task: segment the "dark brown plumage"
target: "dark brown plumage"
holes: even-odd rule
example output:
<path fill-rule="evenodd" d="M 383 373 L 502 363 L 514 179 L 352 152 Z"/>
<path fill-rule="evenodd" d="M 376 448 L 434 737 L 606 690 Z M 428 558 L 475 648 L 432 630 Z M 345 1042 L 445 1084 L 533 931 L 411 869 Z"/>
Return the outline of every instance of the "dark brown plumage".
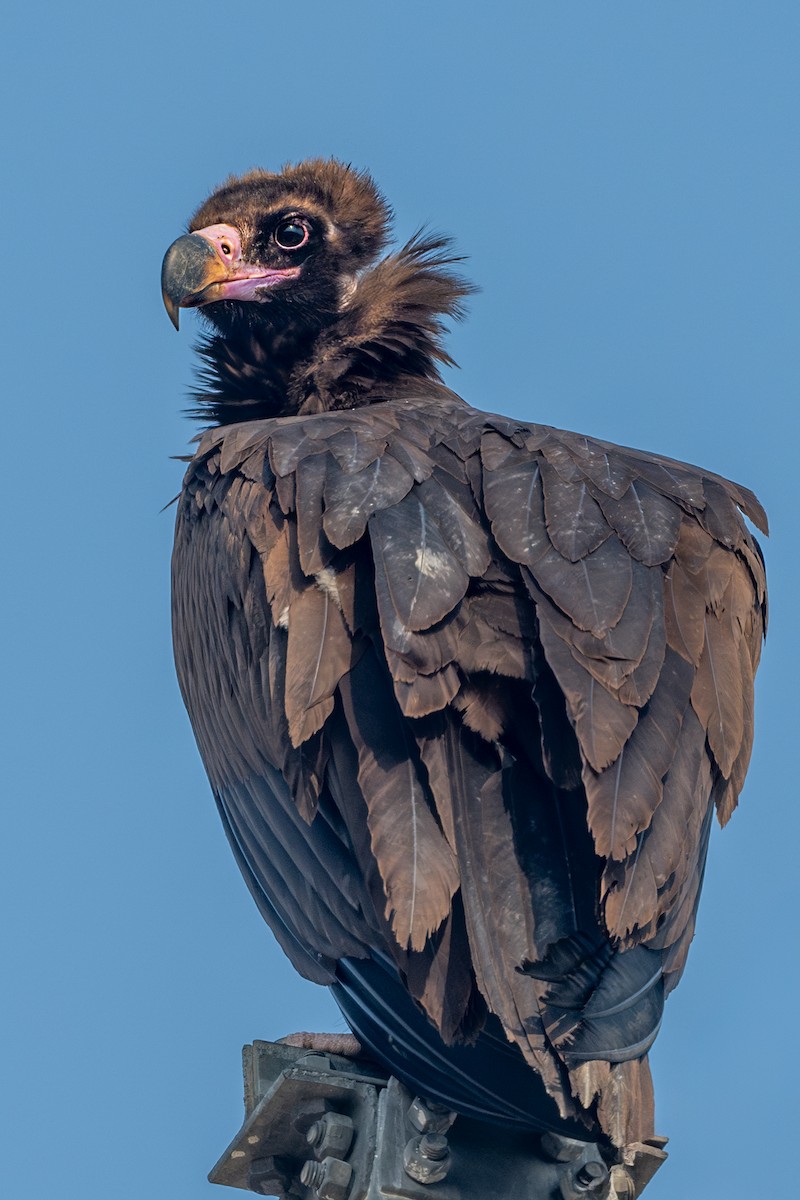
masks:
<path fill-rule="evenodd" d="M 597 1137 L 618 1148 L 652 1134 L 652 1095 L 645 1055 L 658 1030 L 664 996 L 679 980 L 691 942 L 713 809 L 724 824 L 736 805 L 752 743 L 753 681 L 766 620 L 763 560 L 739 510 L 766 532 L 764 511 L 750 492 L 698 468 L 569 433 L 474 411 L 440 383 L 442 317 L 456 315 L 469 286 L 453 274 L 448 242 L 419 236 L 396 254 L 374 262 L 386 239 L 388 211 L 368 178 L 336 163 L 318 161 L 230 181 L 206 202 L 164 263 L 168 307 L 201 305 L 210 325 L 198 410 L 217 425 L 204 434 L 188 470 L 178 512 L 174 564 L 174 631 L 179 679 L 224 823 L 248 884 L 283 948 L 303 975 L 331 986 L 356 1033 L 393 1071 L 428 1094 L 483 1117 Z"/>

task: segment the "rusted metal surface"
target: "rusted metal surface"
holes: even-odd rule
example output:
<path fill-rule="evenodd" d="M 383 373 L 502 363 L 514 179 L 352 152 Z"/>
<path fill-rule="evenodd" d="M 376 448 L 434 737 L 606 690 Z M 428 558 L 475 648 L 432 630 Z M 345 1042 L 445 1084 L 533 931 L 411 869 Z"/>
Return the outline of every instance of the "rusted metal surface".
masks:
<path fill-rule="evenodd" d="M 636 1200 L 666 1157 L 663 1138 L 629 1147 L 622 1163 L 607 1163 L 598 1145 L 549 1133 L 542 1136 L 504 1129 L 464 1118 L 409 1092 L 395 1077 L 388 1077 L 371 1063 L 312 1052 L 284 1045 L 258 1041 L 244 1048 L 245 1122 L 209 1177 L 212 1182 L 286 1200 L 488 1200 Z"/>

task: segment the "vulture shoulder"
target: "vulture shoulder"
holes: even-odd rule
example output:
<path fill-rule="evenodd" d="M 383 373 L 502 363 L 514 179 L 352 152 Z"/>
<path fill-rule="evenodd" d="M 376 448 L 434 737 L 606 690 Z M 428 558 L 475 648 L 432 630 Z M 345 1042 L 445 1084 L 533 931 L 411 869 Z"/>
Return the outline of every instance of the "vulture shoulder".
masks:
<path fill-rule="evenodd" d="M 691 940 L 713 809 L 724 824 L 735 807 L 749 758 L 753 727 L 753 682 L 766 620 L 764 564 L 740 512 L 765 531 L 765 515 L 752 493 L 698 468 L 554 429 L 480 413 L 432 383 L 415 396 L 358 409 L 231 425 L 205 433 L 190 464 L 178 510 L 174 568 L 174 631 L 180 683 L 231 842 L 261 909 L 296 966 L 311 979 L 331 983 L 341 962 L 379 953 L 391 959 L 446 1042 L 473 1036 L 486 1008 L 498 1016 L 565 1114 L 589 1111 L 618 1144 L 648 1130 L 648 1084 L 639 1062 L 657 1032 L 664 995 L 679 979 Z M 632 1099 L 612 1114 L 609 1097 L 622 1072 Z"/>

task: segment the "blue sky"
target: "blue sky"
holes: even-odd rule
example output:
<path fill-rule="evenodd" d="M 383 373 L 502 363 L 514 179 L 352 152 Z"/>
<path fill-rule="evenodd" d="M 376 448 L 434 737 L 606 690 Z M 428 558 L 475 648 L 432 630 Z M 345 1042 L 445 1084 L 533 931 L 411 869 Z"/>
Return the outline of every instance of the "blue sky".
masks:
<path fill-rule="evenodd" d="M 697 939 L 654 1054 L 659 1129 L 672 1137 L 670 1162 L 647 1191 L 648 1200 L 736 1200 L 785 1191 L 786 1157 L 766 1149 L 787 1136 L 797 1079 L 796 787 L 798 542 L 796 508 L 800 9 L 794 0 L 531 0 L 525 3 L 275 3 L 140 2 L 133 6 L 20 4 L 6 30 L 2 79 L 9 114 L 4 121 L 4 444 L 3 731 L 7 738 L 2 881 L 7 973 L 3 988 L 2 1191 L 13 1198 L 223 1200 L 204 1177 L 241 1121 L 238 1054 L 242 1042 L 302 1028 L 341 1027 L 327 994 L 295 977 L 257 916 L 226 847 L 173 678 L 167 580 L 173 513 L 159 511 L 177 492 L 191 426 L 181 413 L 192 374 L 192 318 L 177 337 L 160 305 L 160 258 L 195 206 L 230 172 L 328 153 L 372 170 L 395 207 L 401 237 L 423 222 L 454 235 L 481 290 L 450 344 L 462 368 L 449 381 L 473 404 L 694 460 L 754 487 L 771 513 L 772 628 L 758 685 L 756 750 L 740 812 L 713 843 Z"/>

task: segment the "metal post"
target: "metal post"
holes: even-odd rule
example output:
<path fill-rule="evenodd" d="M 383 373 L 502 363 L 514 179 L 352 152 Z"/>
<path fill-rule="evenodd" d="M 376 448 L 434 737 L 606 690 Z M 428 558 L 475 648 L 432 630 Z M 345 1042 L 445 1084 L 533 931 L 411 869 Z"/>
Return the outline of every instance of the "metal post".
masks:
<path fill-rule="evenodd" d="M 510 1131 L 465 1118 L 413 1095 L 394 1077 L 388 1077 L 371 1063 L 260 1041 L 244 1047 L 245 1123 L 209 1176 L 211 1182 L 290 1200 L 523 1200 L 635 1200 L 666 1157 L 663 1138 L 629 1147 L 623 1163 L 608 1166 L 596 1145 L 549 1133 L 542 1135 Z"/>

